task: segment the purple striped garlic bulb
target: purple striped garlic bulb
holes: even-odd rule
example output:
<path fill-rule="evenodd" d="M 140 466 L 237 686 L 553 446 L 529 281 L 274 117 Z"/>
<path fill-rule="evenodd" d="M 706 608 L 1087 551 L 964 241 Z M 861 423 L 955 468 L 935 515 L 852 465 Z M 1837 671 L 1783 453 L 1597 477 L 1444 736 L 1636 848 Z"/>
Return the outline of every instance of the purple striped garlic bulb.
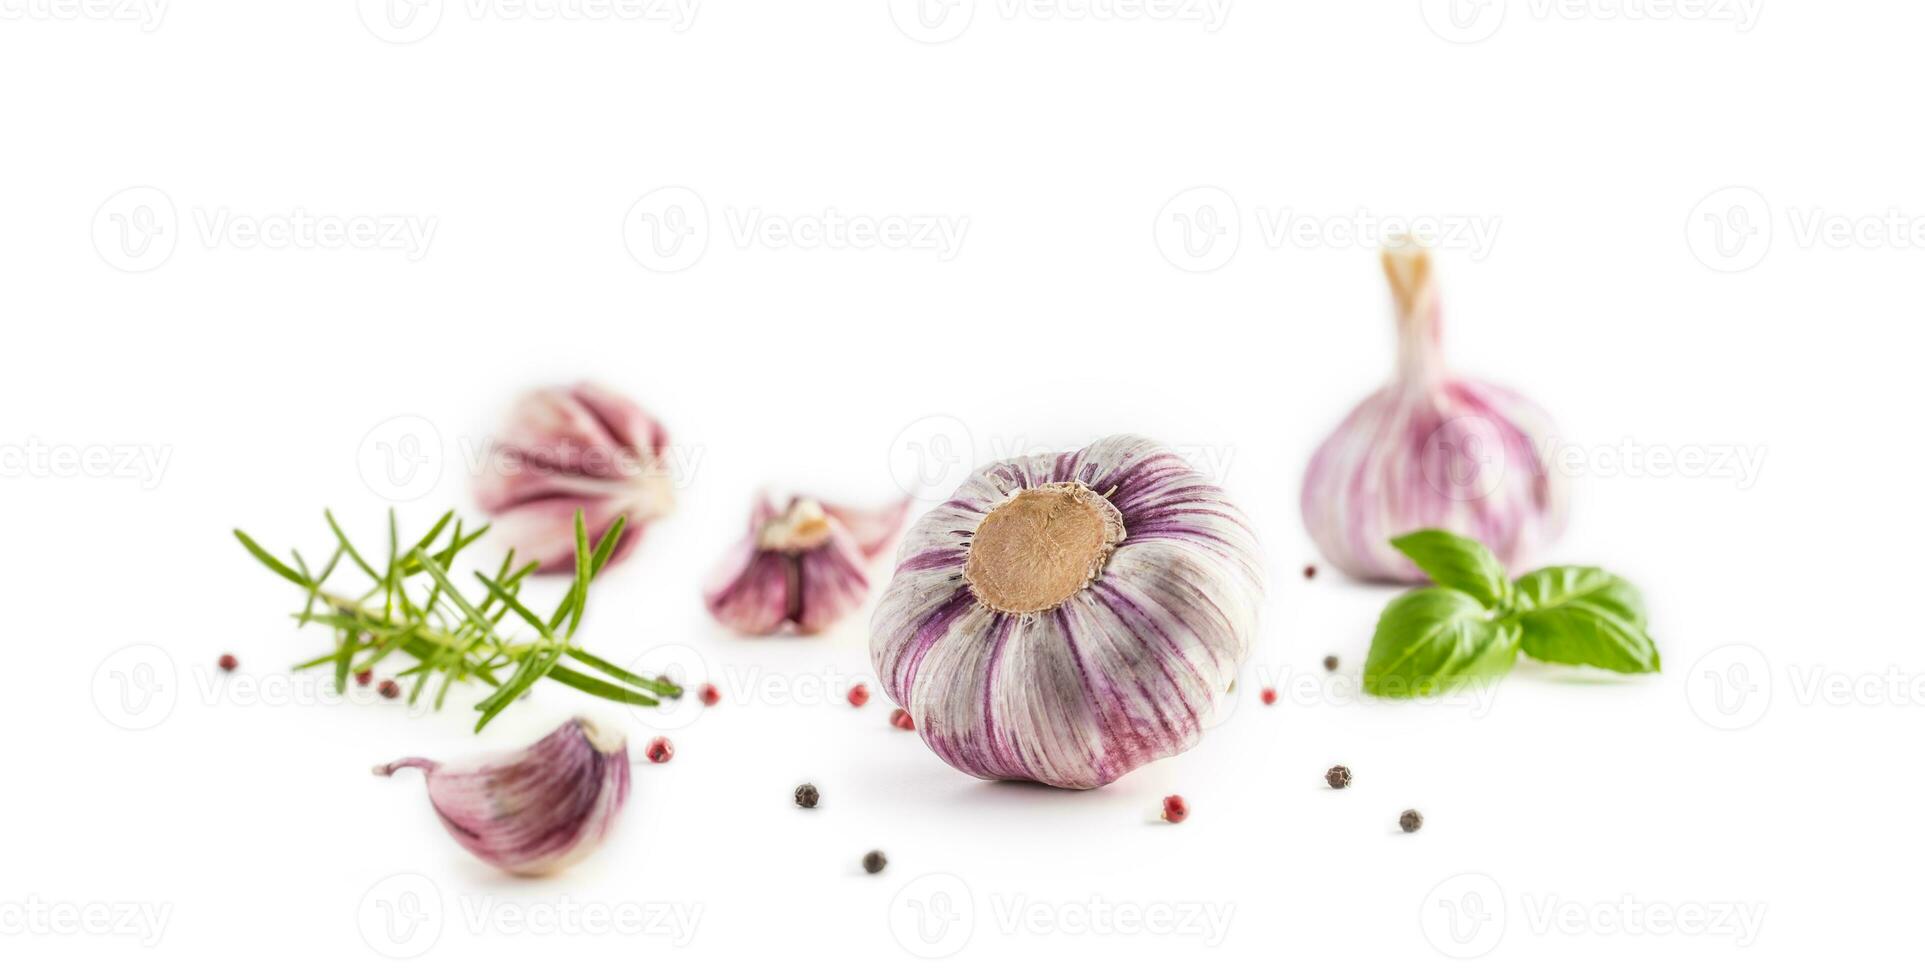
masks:
<path fill-rule="evenodd" d="M 871 658 L 886 692 L 909 712 L 925 743 L 950 765 L 981 778 L 1027 780 L 1068 788 L 1098 788 L 1149 762 L 1192 748 L 1224 699 L 1252 642 L 1262 588 L 1256 541 L 1241 512 L 1172 450 L 1140 437 L 1116 435 L 1069 454 L 1042 454 L 995 463 L 973 472 L 952 498 L 920 519 L 904 538 L 896 570 L 872 622 Z"/>
<path fill-rule="evenodd" d="M 599 540 L 618 516 L 627 515 L 626 531 L 609 561 L 620 561 L 638 542 L 647 523 L 673 509 L 672 479 L 665 461 L 668 439 L 664 427 L 629 399 L 597 385 L 584 383 L 531 390 L 515 403 L 474 486 L 479 505 L 492 519 L 492 530 L 524 559 L 538 561 L 542 572 L 573 572 L 575 565 L 574 514 L 583 511 L 590 541 Z"/>
<path fill-rule="evenodd" d="M 1546 414 L 1536 404 L 1505 388 L 1447 374 L 1441 353 L 1441 310 L 1429 252 L 1417 245 L 1399 245 L 1386 249 L 1381 257 L 1397 307 L 1399 360 L 1395 378 L 1356 407 L 1313 454 L 1302 489 L 1301 508 L 1306 527 L 1327 561 L 1359 579 L 1416 582 L 1425 578 L 1414 564 L 1389 544 L 1391 538 L 1423 528 L 1440 528 L 1482 541 L 1508 568 L 1526 564 L 1534 551 L 1562 533 L 1569 495 L 1564 479 L 1544 458 L 1556 434 Z"/>
<path fill-rule="evenodd" d="M 825 630 L 861 606 L 871 589 L 866 568 L 884 551 L 901 527 L 909 501 L 884 509 L 868 510 L 830 505 L 809 497 L 794 497 L 780 510 L 764 495 L 753 507 L 748 533 L 727 554 L 704 586 L 705 605 L 718 621 L 744 634 L 767 635 L 789 628 L 807 634 Z"/>
<path fill-rule="evenodd" d="M 493 758 L 462 763 L 442 763 L 414 756 L 374 768 L 375 775 L 388 776 L 404 768 L 420 768 L 425 774 L 430 801 L 445 828 L 456 841 L 482 861 L 515 875 L 538 876 L 560 871 L 587 856 L 603 842 L 626 801 L 630 785 L 630 764 L 624 736 L 577 717 L 525 750 Z"/>

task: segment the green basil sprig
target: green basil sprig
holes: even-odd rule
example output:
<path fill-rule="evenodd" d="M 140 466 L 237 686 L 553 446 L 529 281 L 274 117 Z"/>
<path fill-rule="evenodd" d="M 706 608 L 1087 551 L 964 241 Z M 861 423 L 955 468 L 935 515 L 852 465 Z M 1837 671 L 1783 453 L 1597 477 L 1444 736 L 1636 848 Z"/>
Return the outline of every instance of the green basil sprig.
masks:
<path fill-rule="evenodd" d="M 1479 541 L 1431 528 L 1396 538 L 1391 541 L 1436 583 L 1404 594 L 1391 602 L 1379 619 L 1364 671 L 1363 689 L 1381 697 L 1411 697 L 1437 693 L 1473 679 L 1498 677 L 1509 671 L 1519 653 L 1546 662 L 1592 666 L 1623 673 L 1659 672 L 1661 656 L 1649 635 L 1641 595 L 1629 582 L 1597 567 L 1562 566 L 1540 569 L 1512 581 L 1501 564 Z"/>

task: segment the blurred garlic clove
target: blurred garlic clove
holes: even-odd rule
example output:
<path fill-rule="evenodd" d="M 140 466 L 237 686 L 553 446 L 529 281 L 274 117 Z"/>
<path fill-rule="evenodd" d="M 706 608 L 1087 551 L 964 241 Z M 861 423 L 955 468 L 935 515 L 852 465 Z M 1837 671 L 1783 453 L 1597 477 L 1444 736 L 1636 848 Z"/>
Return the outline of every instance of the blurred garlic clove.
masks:
<path fill-rule="evenodd" d="M 604 841 L 627 798 L 630 785 L 630 766 L 624 735 L 599 728 L 584 718 L 573 719 L 524 751 L 463 763 L 442 763 L 414 756 L 374 768 L 375 775 L 389 776 L 405 767 L 424 770 L 431 804 L 452 837 L 475 856 L 500 869 L 517 875 L 536 876 L 560 871 L 587 856 Z"/>
<path fill-rule="evenodd" d="M 539 562 L 541 572 L 573 571 L 575 557 L 574 514 L 583 511 L 590 540 L 597 540 L 619 516 L 628 515 L 627 530 L 609 561 L 619 561 L 631 551 L 648 522 L 672 510 L 672 480 L 665 461 L 667 434 L 660 424 L 631 401 L 600 386 L 584 383 L 568 387 L 549 387 L 527 393 L 516 402 L 474 487 L 480 507 L 492 517 L 494 532 L 522 558 Z"/>
<path fill-rule="evenodd" d="M 905 498 L 895 505 L 875 509 L 855 508 L 824 503 L 819 504 L 828 516 L 843 525 L 865 558 L 873 560 L 887 550 L 904 525 L 910 505 L 910 498 Z"/>
<path fill-rule="evenodd" d="M 861 606 L 871 587 L 864 566 L 887 547 L 907 513 L 907 503 L 881 511 L 829 506 L 809 497 L 795 497 L 780 511 L 766 497 L 758 500 L 752 512 L 749 531 L 727 554 L 704 588 L 704 599 L 712 615 L 723 624 L 746 634 L 766 635 L 790 626 L 803 633 L 821 632 Z"/>
<path fill-rule="evenodd" d="M 1316 451 L 1307 470 L 1300 503 L 1305 525 L 1326 559 L 1352 576 L 1369 580 L 1423 582 L 1423 574 L 1388 542 L 1392 537 L 1433 526 L 1478 539 L 1509 567 L 1528 563 L 1531 554 L 1563 531 L 1569 494 L 1564 478 L 1543 457 L 1556 433 L 1542 408 L 1503 387 L 1449 375 L 1441 353 L 1441 310 L 1429 252 L 1420 246 L 1402 243 L 1386 249 L 1381 257 L 1395 299 L 1398 322 L 1398 367 L 1395 379 L 1356 407 Z"/>
<path fill-rule="evenodd" d="M 1036 455 L 994 463 L 971 474 L 951 498 L 912 525 L 871 624 L 871 658 L 883 686 L 930 748 L 951 766 L 981 778 L 1029 780 L 1067 788 L 1098 788 L 1153 760 L 1188 750 L 1220 710 L 1254 637 L 1262 588 L 1257 544 L 1244 517 L 1225 495 L 1169 448 L 1139 437 L 1117 435 L 1071 453 Z"/>

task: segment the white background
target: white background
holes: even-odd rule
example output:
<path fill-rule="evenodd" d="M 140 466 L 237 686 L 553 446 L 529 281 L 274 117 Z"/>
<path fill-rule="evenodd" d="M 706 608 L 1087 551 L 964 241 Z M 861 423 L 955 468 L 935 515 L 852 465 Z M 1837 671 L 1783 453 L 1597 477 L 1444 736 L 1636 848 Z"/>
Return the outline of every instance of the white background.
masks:
<path fill-rule="evenodd" d="M 1196 970 L 1617 975 L 1629 969 L 1861 972 L 1909 952 L 1918 917 L 1917 433 L 1918 261 L 1919 186 L 1915 56 L 1925 11 L 1903 3 L 1486 5 L 1453 22 L 1439 4 L 1232 2 L 1219 25 L 1160 7 L 1016 7 L 964 0 L 931 28 L 884 3 L 701 2 L 693 20 L 534 17 L 516 7 L 433 3 L 399 29 L 374 5 L 172 1 L 145 25 L 39 0 L 0 0 L 0 240 L 7 657 L 0 951 L 15 976 L 114 970 L 165 976 L 751 972 L 1182 975 Z M 888 500 L 914 446 L 975 462 L 1132 430 L 1208 454 L 1265 539 L 1271 596 L 1234 713 L 1195 750 L 1087 794 L 975 782 L 886 725 L 886 699 L 852 711 L 839 692 L 868 673 L 865 615 L 818 639 L 736 640 L 706 620 L 696 584 L 740 528 L 756 485 L 803 486 L 862 503 Z M 407 530 L 470 501 L 463 455 L 523 387 L 589 376 L 627 391 L 662 417 L 689 465 L 678 511 L 597 588 L 584 640 L 619 660 L 667 643 L 698 650 L 729 699 L 676 730 L 673 763 L 641 767 L 619 834 L 595 859 L 554 881 L 503 881 L 438 829 L 415 774 L 374 780 L 367 766 L 409 753 L 446 757 L 523 744 L 585 704 L 549 684 L 477 738 L 465 702 L 422 718 L 393 703 L 317 703 L 321 678 L 285 674 L 327 641 L 285 619 L 297 597 L 233 544 L 236 525 L 277 549 L 327 550 L 322 507 L 378 542 L 387 501 L 367 477 L 369 437 L 414 433 L 427 468 L 397 505 Z M 1452 362 L 1544 401 L 1579 463 L 1573 526 L 1546 561 L 1605 564 L 1644 587 L 1667 671 L 1632 681 L 1521 665 L 1486 702 L 1420 705 L 1359 702 L 1350 694 L 1384 590 L 1298 574 L 1312 554 L 1295 502 L 1310 449 L 1391 367 L 1389 304 L 1361 216 L 1476 221 L 1495 236 L 1440 253 Z M 828 215 L 967 222 L 959 250 L 793 246 L 767 236 Z M 424 250 L 256 244 L 233 224 L 294 216 L 434 222 Z M 692 933 L 512 934 L 569 905 L 682 914 Z M 1653 451 L 1764 454 L 1755 473 L 1625 471 Z M 674 186 L 697 252 L 650 253 L 646 219 Z M 65 919 L 105 907 L 165 912 L 158 934 L 122 935 Z M 133 449 L 166 465 L 91 475 L 65 454 Z M 382 939 L 379 901 L 417 902 L 412 946 Z M 158 679 L 148 711 L 122 713 L 120 676 Z M 949 930 L 922 944 L 909 917 L 947 902 Z M 1616 908 L 1708 926 L 1652 935 Z M 1194 806 L 1181 827 L 1152 820 L 1167 792 Z M 1172 248 L 1184 220 L 1212 222 L 1221 235 Z M 822 787 L 819 812 L 788 803 L 803 779 Z M 1356 771 L 1351 790 L 1322 788 L 1331 763 Z M 856 862 L 875 846 L 892 862 L 873 879 Z M 210 671 L 228 649 L 244 666 L 223 683 Z M 1429 822 L 1407 837 L 1395 817 L 1414 805 Z M 639 747 L 652 719 L 615 713 Z M 1306 237 L 1268 238 L 1281 215 Z"/>

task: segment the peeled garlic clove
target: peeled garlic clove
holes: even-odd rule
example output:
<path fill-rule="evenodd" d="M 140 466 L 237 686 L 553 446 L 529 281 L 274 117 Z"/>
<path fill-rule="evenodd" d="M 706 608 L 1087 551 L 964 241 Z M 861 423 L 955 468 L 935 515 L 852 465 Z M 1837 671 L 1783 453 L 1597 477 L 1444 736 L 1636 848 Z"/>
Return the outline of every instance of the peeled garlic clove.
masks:
<path fill-rule="evenodd" d="M 1241 512 L 1176 453 L 1144 438 L 1117 435 L 1073 453 L 1038 455 L 995 463 L 971 474 L 951 499 L 921 518 L 906 535 L 897 566 L 872 622 L 871 657 L 886 692 L 909 711 L 924 742 L 949 764 L 981 778 L 1029 780 L 1072 789 L 1100 787 L 1151 761 L 1192 748 L 1224 698 L 1253 639 L 1261 590 L 1257 544 Z"/>
<path fill-rule="evenodd" d="M 431 805 L 455 840 L 480 859 L 511 874 L 534 876 L 556 872 L 584 858 L 603 842 L 628 796 L 631 770 L 624 736 L 577 717 L 525 750 L 491 759 L 464 763 L 442 763 L 413 756 L 374 768 L 376 775 L 388 776 L 401 769 L 418 768 L 425 772 Z"/>
<path fill-rule="evenodd" d="M 493 518 L 493 531 L 523 558 L 539 562 L 541 571 L 573 571 L 575 559 L 574 514 L 583 511 L 591 541 L 597 541 L 618 516 L 627 515 L 627 528 L 610 562 L 621 560 L 634 546 L 648 522 L 673 508 L 672 480 L 665 461 L 668 437 L 661 425 L 626 398 L 586 382 L 569 387 L 550 387 L 528 393 L 516 402 L 474 487 L 480 507 Z"/>
<path fill-rule="evenodd" d="M 1352 411 L 1312 456 L 1303 487 L 1301 505 L 1305 525 L 1326 559 L 1349 574 L 1370 580 L 1423 581 L 1424 575 L 1388 542 L 1391 538 L 1423 528 L 1441 528 L 1479 540 L 1511 568 L 1527 562 L 1532 552 L 1555 538 L 1564 528 L 1568 496 L 1566 482 L 1543 456 L 1556 434 L 1546 414 L 1532 402 L 1505 388 L 1448 375 L 1442 359 L 1440 305 L 1429 254 L 1423 247 L 1404 244 L 1386 249 L 1381 258 L 1397 305 L 1399 361 L 1395 379 Z"/>
<path fill-rule="evenodd" d="M 809 497 L 796 497 L 780 511 L 765 498 L 756 502 L 748 532 L 711 575 L 703 593 L 711 614 L 721 623 L 746 634 L 766 635 L 790 626 L 808 634 L 826 629 L 862 605 L 870 588 L 865 568 L 868 559 L 885 548 L 899 526 L 908 504 L 881 513 L 825 505 Z M 859 533 L 843 523 L 844 516 L 853 522 Z"/>

